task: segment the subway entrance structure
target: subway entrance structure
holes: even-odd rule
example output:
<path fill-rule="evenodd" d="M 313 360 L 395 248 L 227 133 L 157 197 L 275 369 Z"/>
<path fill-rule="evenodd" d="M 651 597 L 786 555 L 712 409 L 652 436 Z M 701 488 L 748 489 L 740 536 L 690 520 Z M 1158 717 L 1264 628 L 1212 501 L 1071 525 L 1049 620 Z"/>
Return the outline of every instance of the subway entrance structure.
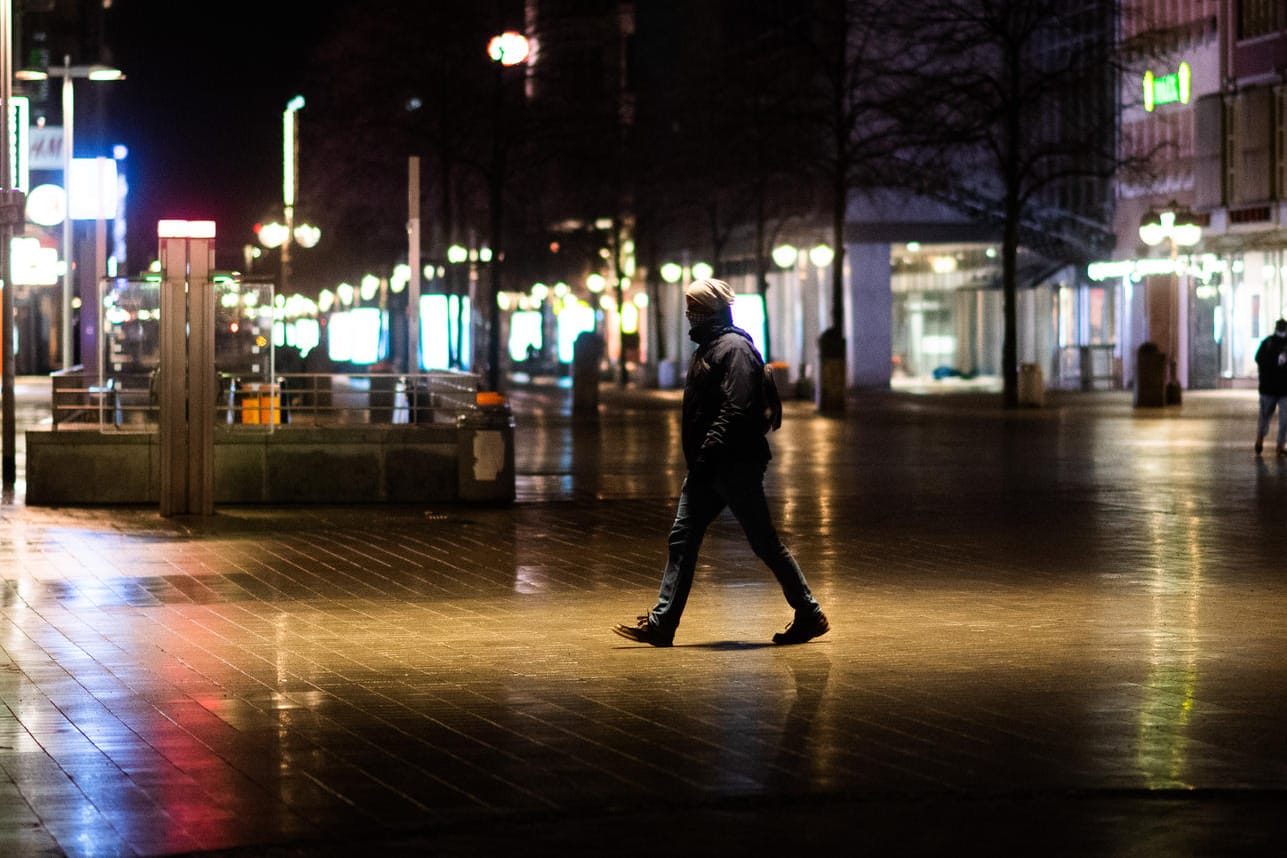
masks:
<path fill-rule="evenodd" d="M 213 270 L 215 223 L 207 221 L 161 221 L 158 226 L 160 273 L 142 279 L 100 283 L 100 338 L 97 373 L 78 367 L 51 375 L 52 426 L 26 431 L 26 500 L 29 505 L 157 504 L 163 516 L 211 516 L 219 504 L 368 503 L 508 503 L 514 499 L 513 417 L 503 396 L 479 391 L 478 377 L 470 373 L 278 373 L 274 364 L 273 329 L 277 320 L 273 284 Z"/>

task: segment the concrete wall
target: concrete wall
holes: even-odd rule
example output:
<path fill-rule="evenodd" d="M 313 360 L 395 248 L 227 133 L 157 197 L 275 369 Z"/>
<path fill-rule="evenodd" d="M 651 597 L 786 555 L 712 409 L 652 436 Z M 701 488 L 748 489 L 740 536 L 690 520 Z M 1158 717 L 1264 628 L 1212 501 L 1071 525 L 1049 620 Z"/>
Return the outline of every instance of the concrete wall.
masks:
<path fill-rule="evenodd" d="M 215 429 L 215 504 L 511 502 L 514 497 L 513 430 L 486 431 L 490 445 L 508 454 L 507 466 L 480 468 L 475 462 L 480 430 L 447 425 L 394 425 L 333 428 L 283 428 L 264 433 Z M 26 502 L 30 505 L 160 504 L 159 439 L 154 435 L 68 430 L 29 430 L 26 434 Z"/>

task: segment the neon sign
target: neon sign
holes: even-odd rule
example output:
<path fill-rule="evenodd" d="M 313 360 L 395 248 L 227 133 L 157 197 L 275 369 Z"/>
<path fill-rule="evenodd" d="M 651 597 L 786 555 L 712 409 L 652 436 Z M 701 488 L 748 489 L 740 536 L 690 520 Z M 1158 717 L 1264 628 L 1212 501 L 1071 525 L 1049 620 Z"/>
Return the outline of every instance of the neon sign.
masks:
<path fill-rule="evenodd" d="M 1187 62 L 1180 62 L 1177 72 L 1163 75 L 1156 75 L 1150 70 L 1145 71 L 1143 79 L 1144 109 L 1150 113 L 1159 105 L 1174 103 L 1188 104 L 1191 97 L 1191 69 Z"/>

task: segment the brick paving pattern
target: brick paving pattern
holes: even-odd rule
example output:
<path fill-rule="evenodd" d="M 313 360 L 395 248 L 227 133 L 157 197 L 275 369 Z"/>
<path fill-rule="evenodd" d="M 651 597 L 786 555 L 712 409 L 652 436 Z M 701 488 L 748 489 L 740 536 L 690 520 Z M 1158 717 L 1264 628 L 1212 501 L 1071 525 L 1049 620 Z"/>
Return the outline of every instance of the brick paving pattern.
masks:
<path fill-rule="evenodd" d="M 672 650 L 631 645 L 609 631 L 652 605 L 680 478 L 676 394 L 606 390 L 598 423 L 571 420 L 566 391 L 516 392 L 518 500 L 512 507 L 222 507 L 213 518 L 161 518 L 153 508 L 32 508 L 15 499 L 0 508 L 0 855 L 783 854 L 816 846 L 857 854 L 941 854 L 970 848 L 1015 855 L 1270 855 L 1283 847 L 1287 748 L 1282 718 L 1287 682 L 1287 460 L 1252 455 L 1256 400 L 1252 391 L 1187 393 L 1182 407 L 1133 411 L 1128 394 L 1051 394 L 1045 408 L 1003 412 L 994 396 L 861 395 L 843 419 L 818 417 L 806 403 L 790 403 L 766 484 L 777 522 L 831 620 L 833 632 L 803 647 L 769 645 L 791 611 L 728 517 L 709 532 L 692 597 Z"/>

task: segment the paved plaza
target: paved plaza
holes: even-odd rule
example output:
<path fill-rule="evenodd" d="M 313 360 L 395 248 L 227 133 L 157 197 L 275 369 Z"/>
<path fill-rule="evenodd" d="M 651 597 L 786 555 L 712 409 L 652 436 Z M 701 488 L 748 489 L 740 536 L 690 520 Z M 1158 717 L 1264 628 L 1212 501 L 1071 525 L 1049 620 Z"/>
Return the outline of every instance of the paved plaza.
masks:
<path fill-rule="evenodd" d="M 509 506 L 221 507 L 213 518 L 161 518 L 155 508 L 28 508 L 20 489 L 0 507 L 0 856 L 693 855 L 1281 855 L 1287 838 L 1287 458 L 1254 456 L 1255 391 L 1186 392 L 1182 406 L 1134 410 L 1129 393 L 1049 393 L 1044 407 L 1004 411 L 996 394 L 861 394 L 842 419 L 819 417 L 808 403 L 789 402 L 766 485 L 776 519 L 832 623 L 831 633 L 802 647 L 771 646 L 791 611 L 728 517 L 709 532 L 688 610 L 670 650 L 632 644 L 610 632 L 653 604 L 680 479 L 678 393 L 604 389 L 598 421 L 572 420 L 566 389 L 516 390 L 517 502 Z"/>

